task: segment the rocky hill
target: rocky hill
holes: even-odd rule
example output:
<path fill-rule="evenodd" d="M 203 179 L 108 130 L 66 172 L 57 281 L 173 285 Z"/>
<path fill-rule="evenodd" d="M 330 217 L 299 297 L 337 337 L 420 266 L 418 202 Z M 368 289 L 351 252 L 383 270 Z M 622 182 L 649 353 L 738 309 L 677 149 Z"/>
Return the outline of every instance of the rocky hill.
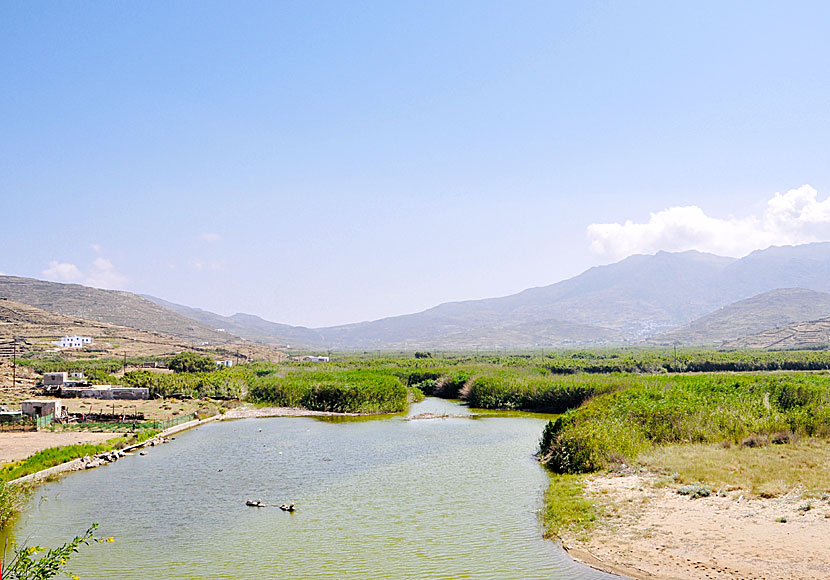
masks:
<path fill-rule="evenodd" d="M 770 291 L 723 307 L 682 327 L 654 337 L 647 342 L 657 344 L 670 345 L 675 343 L 701 345 L 718 345 L 771 329 L 807 320 L 815 320 L 830 315 L 830 293 L 795 288 Z"/>
<path fill-rule="evenodd" d="M 285 356 L 276 350 L 239 339 L 222 345 L 210 344 L 195 344 L 189 340 L 166 335 L 162 333 L 144 331 L 133 328 L 61 315 L 6 299 L 0 299 L 0 358 L 10 358 L 16 350 L 18 357 L 26 353 L 40 353 L 55 352 L 72 359 L 105 356 L 155 356 L 172 354 L 186 350 L 196 350 L 220 357 L 236 357 L 238 352 L 242 359 L 251 357 L 278 361 Z M 53 343 L 68 335 L 90 336 L 93 340 L 92 344 L 83 348 L 61 348 Z"/>
<path fill-rule="evenodd" d="M 746 348 L 771 349 L 793 349 L 828 348 L 830 344 L 830 317 L 817 320 L 794 323 L 771 329 L 752 335 L 743 337 L 725 344 L 726 347 L 739 349 Z"/>
<path fill-rule="evenodd" d="M 128 292 L 104 290 L 73 284 L 63 284 L 10 276 L 0 276 L 0 297 L 20 303 L 30 305 L 45 311 L 86 320 L 97 321 L 151 332 L 155 332 L 196 342 L 208 342 L 214 344 L 228 344 L 236 338 L 161 307 L 149 300 Z"/>

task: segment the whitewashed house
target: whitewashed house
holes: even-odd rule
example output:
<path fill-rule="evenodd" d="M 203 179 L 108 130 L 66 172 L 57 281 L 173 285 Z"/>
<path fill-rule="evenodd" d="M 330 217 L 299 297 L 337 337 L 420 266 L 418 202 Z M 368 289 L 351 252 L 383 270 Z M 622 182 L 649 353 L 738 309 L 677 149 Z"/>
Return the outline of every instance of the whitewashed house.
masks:
<path fill-rule="evenodd" d="M 314 363 L 330 362 L 330 357 L 324 356 L 307 355 L 305 356 L 299 356 L 293 357 L 293 360 L 300 362 L 316 362 Z"/>
<path fill-rule="evenodd" d="M 230 367 L 234 364 L 232 360 L 215 360 L 216 364 L 218 368 Z"/>
<path fill-rule="evenodd" d="M 80 348 L 84 346 L 92 343 L 92 337 L 80 336 L 74 335 L 76 336 L 65 336 L 59 341 L 54 341 L 53 343 L 63 348 Z"/>

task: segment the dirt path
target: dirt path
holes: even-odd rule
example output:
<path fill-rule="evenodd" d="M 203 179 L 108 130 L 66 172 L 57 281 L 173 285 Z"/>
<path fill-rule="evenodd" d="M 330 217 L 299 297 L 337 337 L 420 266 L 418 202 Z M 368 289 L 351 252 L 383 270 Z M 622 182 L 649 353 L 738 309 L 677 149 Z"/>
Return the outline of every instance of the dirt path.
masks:
<path fill-rule="evenodd" d="M 830 535 L 830 503 L 826 499 L 804 498 L 797 489 L 786 496 L 769 499 L 747 498 L 738 491 L 694 499 L 678 494 L 675 486 L 656 486 L 657 476 L 645 474 L 595 477 L 588 480 L 586 494 L 605 508 L 598 526 L 585 537 L 565 537 L 562 542 L 572 557 L 595 567 L 639 579 L 653 578 L 678 580 L 715 579 L 764 579 L 769 580 L 830 578 L 830 552 L 827 548 L 827 539 Z"/>
<path fill-rule="evenodd" d="M 121 435 L 120 433 L 67 432 L 55 433 L 47 431 L 32 432 L 0 432 L 0 464 L 6 463 L 23 459 L 41 450 L 53 447 L 83 443 L 99 443 Z"/>

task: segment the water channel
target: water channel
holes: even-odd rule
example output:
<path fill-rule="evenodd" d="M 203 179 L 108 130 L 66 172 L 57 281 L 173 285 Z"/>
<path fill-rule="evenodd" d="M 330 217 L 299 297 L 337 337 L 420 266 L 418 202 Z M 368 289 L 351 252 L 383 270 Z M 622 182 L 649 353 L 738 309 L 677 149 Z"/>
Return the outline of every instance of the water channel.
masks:
<path fill-rule="evenodd" d="M 615 578 L 572 562 L 554 542 L 543 540 L 537 518 L 548 476 L 532 457 L 545 421 L 541 416 L 495 413 L 478 418 L 448 418 L 406 421 L 404 416 L 353 419 L 279 418 L 215 422 L 178 435 L 173 443 L 149 449 L 146 456 L 132 455 L 106 467 L 68 476 L 39 488 L 14 531 L 15 538 L 42 545 L 54 546 L 84 531 L 91 522 L 99 522 L 101 536 L 115 536 L 115 543 L 86 547 L 73 559 L 71 569 L 87 580 L 153 579 L 244 579 L 456 578 L 590 580 Z M 411 407 L 409 416 L 425 412 L 467 414 L 467 408 L 452 402 L 430 398 Z M 269 504 L 296 503 L 296 511 L 290 514 L 275 507 L 255 508 L 244 506 L 247 498 Z"/>

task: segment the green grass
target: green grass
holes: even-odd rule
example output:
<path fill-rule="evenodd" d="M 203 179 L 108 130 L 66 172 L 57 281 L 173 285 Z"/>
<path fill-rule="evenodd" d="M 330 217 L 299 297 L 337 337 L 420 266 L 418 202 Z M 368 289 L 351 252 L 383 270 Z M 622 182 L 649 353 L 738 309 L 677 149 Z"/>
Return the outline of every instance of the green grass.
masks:
<path fill-rule="evenodd" d="M 552 475 L 550 483 L 545 493 L 543 510 L 540 515 L 545 537 L 560 537 L 563 532 L 578 533 L 588 530 L 594 523 L 597 517 L 598 508 L 594 503 L 584 497 L 584 475 L 563 474 L 561 475 Z"/>
<path fill-rule="evenodd" d="M 0 482 L 8 482 L 78 458 L 120 449 L 128 445 L 142 442 L 156 435 L 157 431 L 145 430 L 129 436 L 116 437 L 100 444 L 79 444 L 49 448 L 40 451 L 23 460 L 4 465 L 0 470 Z"/>
<path fill-rule="evenodd" d="M 714 374 L 657 376 L 628 376 L 627 385 L 613 392 L 598 395 L 579 408 L 571 410 L 547 425 L 541 441 L 541 452 L 545 462 L 557 472 L 584 472 L 596 470 L 618 461 L 630 461 L 655 446 L 679 443 L 702 443 L 725 442 L 736 444 L 751 436 L 771 436 L 777 433 L 824 437 L 830 434 L 830 377 L 823 373 Z"/>

